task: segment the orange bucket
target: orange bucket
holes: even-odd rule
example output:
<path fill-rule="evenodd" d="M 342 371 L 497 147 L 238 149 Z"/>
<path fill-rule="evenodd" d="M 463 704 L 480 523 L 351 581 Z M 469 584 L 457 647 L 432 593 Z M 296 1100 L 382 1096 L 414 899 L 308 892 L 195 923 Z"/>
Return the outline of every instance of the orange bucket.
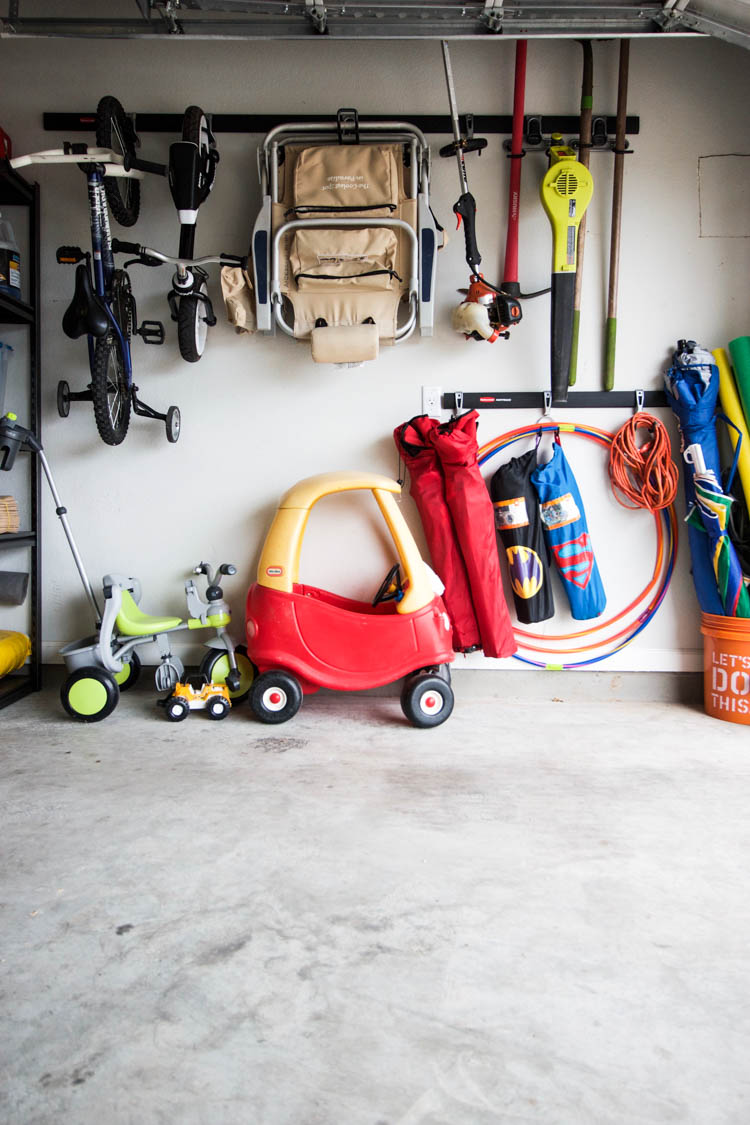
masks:
<path fill-rule="evenodd" d="M 715 718 L 734 723 L 750 725 L 750 619 L 721 616 L 702 613 L 701 631 L 704 637 L 704 701 L 706 713 Z"/>

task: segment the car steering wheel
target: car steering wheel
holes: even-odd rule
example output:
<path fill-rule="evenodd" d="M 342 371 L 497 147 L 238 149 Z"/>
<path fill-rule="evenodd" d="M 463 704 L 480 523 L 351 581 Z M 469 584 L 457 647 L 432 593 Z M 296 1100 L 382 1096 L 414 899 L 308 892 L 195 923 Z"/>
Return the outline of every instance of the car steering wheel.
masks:
<path fill-rule="evenodd" d="M 400 566 L 397 562 L 388 572 L 377 592 L 373 600 L 372 605 L 374 607 L 384 602 L 392 600 L 399 600 L 403 593 L 403 588 L 400 571 Z M 395 589 L 389 593 L 391 585 L 395 585 Z"/>

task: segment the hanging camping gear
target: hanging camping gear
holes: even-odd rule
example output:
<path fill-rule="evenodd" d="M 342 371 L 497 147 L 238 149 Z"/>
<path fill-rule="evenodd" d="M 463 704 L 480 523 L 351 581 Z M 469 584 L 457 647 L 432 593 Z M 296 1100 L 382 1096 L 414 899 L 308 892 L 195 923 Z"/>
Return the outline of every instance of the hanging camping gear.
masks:
<path fill-rule="evenodd" d="M 691 444 L 700 444 L 707 468 L 713 472 L 717 480 L 721 479 L 720 460 L 714 420 L 719 389 L 719 373 L 710 352 L 701 348 L 693 341 L 679 340 L 671 364 L 664 377 L 666 397 L 679 423 L 683 450 Z M 720 616 L 724 613 L 716 585 L 708 538 L 701 529 L 688 522 L 688 537 L 691 553 L 693 582 L 702 612 Z M 685 464 L 683 474 L 687 510 L 691 509 L 696 503 L 692 469 Z"/>
<path fill-rule="evenodd" d="M 586 620 L 601 615 L 606 606 L 606 597 L 591 543 L 584 507 L 576 480 L 563 452 L 557 430 L 551 460 L 531 473 L 531 479 L 538 496 L 545 538 L 564 586 L 573 618 L 577 620 Z"/>
<path fill-rule="evenodd" d="M 560 134 L 552 134 L 552 143 L 548 151 L 550 165 L 543 179 L 540 191 L 542 203 L 552 226 L 553 238 L 551 323 L 550 355 L 552 400 L 565 401 L 567 397 L 572 343 L 576 264 L 577 260 L 576 245 L 579 225 L 593 194 L 593 180 L 589 171 L 576 157 L 574 150 L 563 144 Z"/>
<path fill-rule="evenodd" d="M 544 539 L 537 496 L 531 482 L 531 473 L 537 467 L 536 450 L 531 450 L 499 467 L 490 480 L 490 492 L 495 512 L 495 526 L 501 537 L 505 549 L 516 613 L 519 621 L 526 624 L 542 622 L 552 617 L 555 611 L 549 572 L 547 548 Z"/>
<path fill-rule="evenodd" d="M 579 134 L 578 148 L 580 164 L 589 169 L 592 144 L 593 72 L 593 48 L 590 40 L 581 40 L 580 44 L 583 51 L 583 73 L 582 77 Z M 568 380 L 570 387 L 575 384 L 577 376 L 578 351 L 583 270 L 586 230 L 585 217 L 579 226 L 577 246 L 577 259 L 573 315 L 573 328 L 570 365 Z"/>
<path fill-rule="evenodd" d="M 430 435 L 438 425 L 437 419 L 422 414 L 397 427 L 393 435 L 396 446 L 409 472 L 410 486 L 409 491 L 418 509 L 433 565 L 445 586 L 443 600 L 452 625 L 454 650 L 458 652 L 471 651 L 480 647 L 480 636 L 465 566 L 446 499 L 443 472 L 436 452 L 430 442 Z"/>
<path fill-rule="evenodd" d="M 718 592 L 726 616 L 750 618 L 750 596 L 744 584 L 742 570 L 734 547 L 730 540 L 727 529 L 733 497 L 724 492 L 714 472 L 707 468 L 700 444 L 694 443 L 687 447 L 684 454 L 685 460 L 693 468 L 693 482 L 696 500 L 695 508 L 689 513 L 688 520 L 707 533 L 712 564 Z"/>
<path fill-rule="evenodd" d="M 629 60 L 629 40 L 621 39 L 619 51 L 618 91 L 616 122 L 616 133 L 614 149 L 615 159 L 614 168 L 609 279 L 607 315 L 604 390 L 611 390 L 614 385 L 617 319 L 617 308 L 623 179 L 624 171 L 624 159 L 627 152 L 626 127 Z"/>
<path fill-rule="evenodd" d="M 445 480 L 445 495 L 451 514 L 456 535 L 465 563 L 484 654 L 491 657 L 506 657 L 512 655 L 516 648 L 508 611 L 503 594 L 499 559 L 495 535 L 492 503 L 477 462 L 477 411 L 471 411 L 435 428 L 430 435 L 430 440 L 439 457 Z"/>
<path fill-rule="evenodd" d="M 537 634 L 521 629 L 514 630 L 520 650 L 554 654 L 553 660 L 533 660 L 517 652 L 513 659 L 538 668 L 556 670 L 588 666 L 606 659 L 626 646 L 646 628 L 663 602 L 673 576 L 677 550 L 678 526 L 674 506 L 652 513 L 655 523 L 657 551 L 653 573 L 649 582 L 629 605 L 607 620 L 599 620 L 596 625 L 564 635 L 552 636 L 547 631 Z M 537 423 L 531 426 L 521 427 L 491 440 L 477 450 L 479 463 L 482 467 L 490 458 L 512 446 L 516 441 L 539 437 L 539 433 L 553 433 L 559 428 L 555 422 Z M 615 435 L 592 426 L 565 422 L 565 433 L 585 438 L 605 448 L 611 446 Z M 621 623 L 633 611 L 635 617 L 613 635 L 581 645 L 569 646 L 568 642 L 596 636 L 609 630 L 613 625 Z M 579 660 L 561 662 L 557 645 L 565 645 L 564 654 L 587 653 L 604 645 L 611 645 L 608 651 Z M 648 598 L 648 604 L 641 605 Z"/>
<path fill-rule="evenodd" d="M 453 207 L 457 220 L 457 230 L 463 222 L 466 260 L 470 270 L 469 288 L 463 302 L 453 310 L 452 327 L 469 338 L 493 342 L 501 336 L 508 337 L 507 326 L 521 319 L 521 311 L 519 303 L 485 280 L 479 269 L 481 258 L 476 239 L 476 202 L 469 189 L 465 163 L 465 152 L 481 152 L 487 145 L 487 139 L 473 136 L 469 128 L 464 136 L 460 128 L 453 75 L 447 41 L 442 41 L 443 58 L 454 139 L 452 143 L 440 149 L 440 157 L 455 157 L 457 161 L 461 194 Z"/>

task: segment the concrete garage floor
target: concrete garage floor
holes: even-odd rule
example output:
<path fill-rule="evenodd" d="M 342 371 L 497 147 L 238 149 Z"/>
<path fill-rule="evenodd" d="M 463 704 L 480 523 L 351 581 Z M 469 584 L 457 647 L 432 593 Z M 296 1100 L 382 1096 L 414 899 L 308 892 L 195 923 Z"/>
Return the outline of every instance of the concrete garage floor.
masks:
<path fill-rule="evenodd" d="M 492 1123 L 738 1123 L 750 1122 L 750 820 L 750 746 L 747 729 L 708 719 L 697 706 L 658 702 L 551 702 L 547 686 L 531 705 L 464 691 L 457 674 L 455 715 L 440 729 L 422 732 L 406 726 L 394 698 L 320 696 L 283 728 L 262 727 L 243 709 L 217 724 L 196 715 L 174 727 L 156 713 L 148 684 L 125 696 L 112 718 L 91 727 L 74 725 L 61 714 L 54 686 L 0 713 L 3 836 L 2 1005 L 0 1120 L 13 1123 L 243 1125 L 488 1125 Z"/>

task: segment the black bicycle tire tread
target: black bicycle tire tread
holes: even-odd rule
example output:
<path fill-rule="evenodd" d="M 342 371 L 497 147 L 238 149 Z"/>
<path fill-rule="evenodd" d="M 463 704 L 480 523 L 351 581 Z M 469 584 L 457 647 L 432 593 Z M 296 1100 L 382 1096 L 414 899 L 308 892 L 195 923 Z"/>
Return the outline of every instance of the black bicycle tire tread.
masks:
<path fill-rule="evenodd" d="M 124 396 L 124 422 L 116 429 L 112 424 L 109 414 L 107 399 L 107 361 L 109 337 L 98 338 L 95 345 L 91 385 L 93 406 L 96 425 L 100 438 L 105 444 L 113 446 L 121 444 L 128 432 L 131 410 L 131 401 L 129 391 Z M 119 348 L 119 342 L 115 339 L 114 346 Z"/>
<path fill-rule="evenodd" d="M 198 106 L 192 105 L 187 107 L 183 115 L 182 130 L 182 141 L 189 142 L 200 146 L 200 123 L 202 119 L 206 118 L 206 113 Z"/>
<path fill-rule="evenodd" d="M 96 116 L 96 138 L 98 147 L 111 148 L 111 121 L 118 118 L 124 140 L 128 141 L 132 127 L 123 107 L 117 98 L 111 95 L 106 95 L 99 100 Z M 137 221 L 140 210 L 140 182 L 135 179 L 130 180 L 131 188 L 131 203 L 128 207 L 122 197 L 117 179 L 105 176 L 103 181 L 109 207 L 115 220 L 121 225 L 126 227 L 133 226 Z M 135 150 L 133 145 L 129 144 L 129 156 L 135 156 Z"/>
<path fill-rule="evenodd" d="M 177 324 L 178 344 L 181 357 L 187 362 L 195 363 L 201 358 L 203 353 L 199 353 L 195 345 L 195 337 L 194 316 L 188 317 L 183 311 L 189 308 L 195 307 L 195 314 L 200 315 L 200 307 L 202 303 L 196 298 L 188 295 L 180 299 Z"/>

